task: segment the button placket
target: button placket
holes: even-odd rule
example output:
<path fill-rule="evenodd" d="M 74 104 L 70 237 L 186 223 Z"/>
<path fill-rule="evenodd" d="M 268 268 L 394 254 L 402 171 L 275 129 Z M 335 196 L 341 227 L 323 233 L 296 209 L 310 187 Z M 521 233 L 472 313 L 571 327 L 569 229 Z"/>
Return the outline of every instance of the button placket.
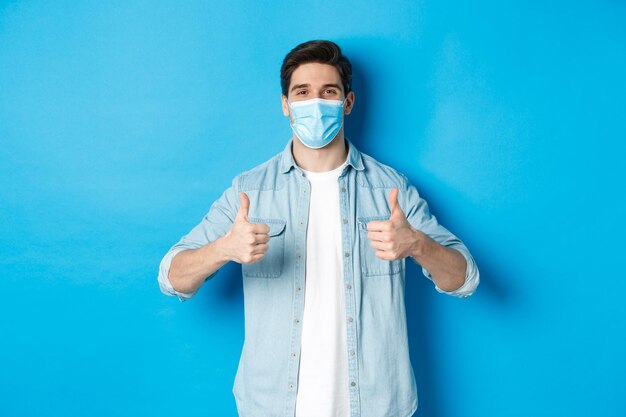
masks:
<path fill-rule="evenodd" d="M 356 342 L 358 338 L 356 335 L 356 327 L 354 321 L 355 307 L 356 303 L 354 291 L 344 291 L 345 311 L 347 323 L 346 329 L 347 335 L 348 363 L 348 373 L 347 377 L 350 382 L 350 404 L 351 410 L 358 410 L 360 405 L 356 382 L 358 378 L 358 368 L 356 354 Z M 349 175 L 339 177 L 339 184 L 342 226 L 342 233 L 344 249 L 344 282 L 346 290 L 351 290 L 353 280 L 355 280 L 352 247 L 353 238 L 349 225 L 349 217 L 355 214 L 350 212 L 349 203 L 350 199 L 347 192 L 346 181 Z"/>
<path fill-rule="evenodd" d="M 309 195 L 308 191 L 309 183 L 305 180 L 299 182 L 303 192 L 299 196 L 296 216 L 295 247 L 295 267 L 296 275 L 294 281 L 293 303 L 294 307 L 294 316 L 293 318 L 291 348 L 289 356 L 289 378 L 287 382 L 290 395 L 289 400 L 286 405 L 288 414 L 292 413 L 295 408 L 297 377 L 299 368 L 298 355 L 301 345 L 301 318 L 303 314 L 304 301 L 303 296 L 304 275 L 305 267 L 304 263 L 306 243 L 306 225 L 309 202 Z"/>

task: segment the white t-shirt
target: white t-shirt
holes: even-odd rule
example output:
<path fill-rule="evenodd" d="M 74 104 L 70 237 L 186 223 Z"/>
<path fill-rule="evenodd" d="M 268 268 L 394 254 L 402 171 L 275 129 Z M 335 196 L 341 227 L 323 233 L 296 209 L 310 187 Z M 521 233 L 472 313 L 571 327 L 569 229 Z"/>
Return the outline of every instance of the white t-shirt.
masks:
<path fill-rule="evenodd" d="M 349 403 L 345 306 L 344 299 L 341 221 L 339 197 L 338 177 L 347 161 L 332 171 L 320 172 L 303 171 L 311 184 L 306 246 L 305 293 L 300 364 L 295 417 L 348 417 L 350 413 Z"/>

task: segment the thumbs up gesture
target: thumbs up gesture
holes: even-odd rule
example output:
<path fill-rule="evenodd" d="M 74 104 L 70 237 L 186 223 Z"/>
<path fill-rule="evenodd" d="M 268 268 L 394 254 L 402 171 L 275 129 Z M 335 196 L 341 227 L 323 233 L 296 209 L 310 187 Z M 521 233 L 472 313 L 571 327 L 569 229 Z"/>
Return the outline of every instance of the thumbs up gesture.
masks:
<path fill-rule="evenodd" d="M 224 237 L 224 250 L 227 258 L 241 264 L 247 264 L 256 262 L 262 259 L 268 248 L 269 234 L 269 225 L 262 223 L 251 223 L 248 221 L 249 199 L 245 192 L 240 192 L 240 199 L 241 203 L 231 228 Z"/>
<path fill-rule="evenodd" d="M 389 220 L 383 221 L 370 221 L 367 225 L 368 235 L 371 245 L 376 251 L 376 256 L 385 260 L 399 260 L 411 255 L 419 241 L 421 232 L 412 227 L 408 221 L 398 202 L 398 188 L 393 188 L 389 195 L 389 201 L 391 213 Z"/>

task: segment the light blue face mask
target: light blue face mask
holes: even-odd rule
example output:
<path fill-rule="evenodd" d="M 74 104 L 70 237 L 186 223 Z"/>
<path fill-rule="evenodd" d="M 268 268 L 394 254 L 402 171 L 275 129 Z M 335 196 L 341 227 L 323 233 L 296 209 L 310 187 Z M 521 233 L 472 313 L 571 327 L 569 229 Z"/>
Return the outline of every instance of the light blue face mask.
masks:
<path fill-rule="evenodd" d="M 293 121 L 290 125 L 295 134 L 305 146 L 313 149 L 324 147 L 333 140 L 338 133 L 342 125 L 342 117 L 345 100 L 332 100 L 317 98 L 293 102 L 288 102 L 290 108 Z"/>

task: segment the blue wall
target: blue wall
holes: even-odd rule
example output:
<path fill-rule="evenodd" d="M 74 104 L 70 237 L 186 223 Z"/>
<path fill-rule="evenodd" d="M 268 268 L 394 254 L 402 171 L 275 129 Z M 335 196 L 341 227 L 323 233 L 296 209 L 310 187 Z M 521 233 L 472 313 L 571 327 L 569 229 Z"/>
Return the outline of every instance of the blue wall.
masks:
<path fill-rule="evenodd" d="M 279 69 L 282 58 L 295 44 L 318 37 L 338 41 L 355 66 L 356 108 L 347 123 L 347 135 L 363 151 L 409 175 L 442 222 L 462 238 L 474 254 L 483 275 L 476 295 L 464 301 L 439 294 L 410 262 L 407 293 L 411 350 L 420 396 L 419 416 L 621 416 L 626 414 L 626 324 L 624 253 L 626 102 L 626 2 L 617 0 L 566 2 L 437 1 L 271 2 L 272 8 L 253 1 L 194 2 L 0 1 L 0 290 L 4 296 L 0 305 L 0 416 L 96 416 L 237 415 L 231 390 L 243 339 L 243 310 L 240 265 L 229 264 L 188 303 L 160 294 L 156 280 L 159 261 L 169 247 L 198 222 L 235 175 L 279 153 L 292 133 L 280 109 Z"/>

